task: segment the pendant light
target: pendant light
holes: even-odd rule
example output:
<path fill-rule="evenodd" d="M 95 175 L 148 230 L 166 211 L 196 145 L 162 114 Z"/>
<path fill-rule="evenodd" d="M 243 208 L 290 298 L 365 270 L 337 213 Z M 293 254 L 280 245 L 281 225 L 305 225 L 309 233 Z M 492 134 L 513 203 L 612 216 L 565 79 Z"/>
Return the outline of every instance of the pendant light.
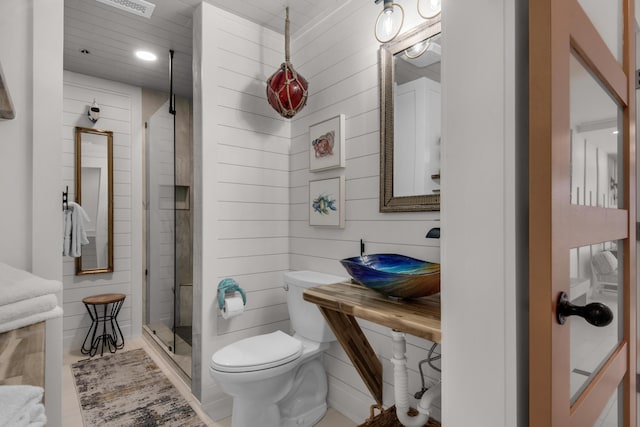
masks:
<path fill-rule="evenodd" d="M 381 43 L 386 43 L 392 41 L 399 33 L 402 27 L 404 20 L 404 10 L 401 5 L 395 3 L 391 0 L 384 0 L 383 9 L 378 16 L 375 24 L 374 31 L 376 39 Z M 376 5 L 382 0 L 375 0 Z"/>
<path fill-rule="evenodd" d="M 417 3 L 418 14 L 425 19 L 432 19 L 438 15 L 441 11 L 441 0 L 418 0 Z"/>
<path fill-rule="evenodd" d="M 287 6 L 286 10 L 285 33 L 285 62 L 281 66 L 267 81 L 267 98 L 270 105 L 282 116 L 286 118 L 291 118 L 305 106 L 308 96 L 308 83 L 305 78 L 296 72 L 290 62 L 289 35 L 290 30 L 289 9 Z"/>

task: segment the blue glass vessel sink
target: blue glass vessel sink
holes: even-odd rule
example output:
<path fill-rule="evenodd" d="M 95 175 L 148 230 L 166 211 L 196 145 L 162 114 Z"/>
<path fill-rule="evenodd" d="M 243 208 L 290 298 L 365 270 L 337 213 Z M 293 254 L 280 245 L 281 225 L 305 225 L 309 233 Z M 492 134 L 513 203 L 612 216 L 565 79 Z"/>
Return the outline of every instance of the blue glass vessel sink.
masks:
<path fill-rule="evenodd" d="M 340 261 L 354 281 L 385 295 L 402 298 L 417 298 L 431 295 L 440 292 L 440 264 L 428 262 L 397 254 L 372 254 L 359 257 L 346 258 Z"/>

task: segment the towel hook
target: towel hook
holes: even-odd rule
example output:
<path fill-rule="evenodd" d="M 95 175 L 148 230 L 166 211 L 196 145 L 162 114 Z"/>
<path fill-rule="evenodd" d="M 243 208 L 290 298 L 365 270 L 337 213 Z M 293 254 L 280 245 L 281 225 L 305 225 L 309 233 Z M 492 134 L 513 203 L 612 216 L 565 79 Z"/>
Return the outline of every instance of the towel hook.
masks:
<path fill-rule="evenodd" d="M 62 192 L 62 207 L 63 211 L 67 210 L 68 208 L 68 187 L 67 185 L 65 191 Z"/>

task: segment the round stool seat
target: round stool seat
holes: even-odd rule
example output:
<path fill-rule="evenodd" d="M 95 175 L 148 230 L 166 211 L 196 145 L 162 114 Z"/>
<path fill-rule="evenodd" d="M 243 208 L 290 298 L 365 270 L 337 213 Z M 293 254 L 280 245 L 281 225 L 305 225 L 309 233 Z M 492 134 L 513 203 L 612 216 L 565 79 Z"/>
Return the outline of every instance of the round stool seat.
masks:
<path fill-rule="evenodd" d="M 120 293 L 109 293 L 90 296 L 83 298 L 83 302 L 90 316 L 92 323 L 86 336 L 81 349 L 81 354 L 87 354 L 93 357 L 97 352 L 99 346 L 101 350 L 100 354 L 103 354 L 105 347 L 112 353 L 124 347 L 124 337 L 117 321 L 117 317 L 127 295 Z M 98 306 L 102 306 L 102 314 L 98 310 Z"/>
<path fill-rule="evenodd" d="M 107 304 L 116 302 L 124 300 L 127 296 L 125 294 L 117 293 L 109 293 L 107 294 L 103 294 L 95 295 L 83 298 L 82 302 L 85 304 L 89 304 L 94 305 L 99 304 Z"/>

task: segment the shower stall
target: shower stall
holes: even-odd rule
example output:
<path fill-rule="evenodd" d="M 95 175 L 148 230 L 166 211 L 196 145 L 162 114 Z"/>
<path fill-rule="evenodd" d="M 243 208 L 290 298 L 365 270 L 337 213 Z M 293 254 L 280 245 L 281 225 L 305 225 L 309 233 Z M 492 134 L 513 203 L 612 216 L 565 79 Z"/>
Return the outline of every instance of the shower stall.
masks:
<path fill-rule="evenodd" d="M 146 161 L 145 187 L 146 239 L 146 260 L 144 294 L 145 303 L 144 330 L 169 356 L 187 377 L 191 377 L 192 313 L 193 294 L 192 289 L 192 212 L 190 204 L 190 191 L 192 187 L 191 148 L 191 102 L 180 98 L 176 103 L 175 114 L 167 101 L 150 116 L 146 123 L 145 153 Z"/>

